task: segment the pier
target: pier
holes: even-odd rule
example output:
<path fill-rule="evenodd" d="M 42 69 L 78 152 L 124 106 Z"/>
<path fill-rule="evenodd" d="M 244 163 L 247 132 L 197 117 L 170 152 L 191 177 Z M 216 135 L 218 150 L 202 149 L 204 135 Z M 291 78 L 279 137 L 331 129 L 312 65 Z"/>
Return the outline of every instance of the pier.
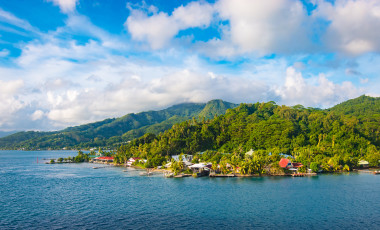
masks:
<path fill-rule="evenodd" d="M 234 174 L 210 174 L 209 177 L 236 177 L 236 175 Z"/>
<path fill-rule="evenodd" d="M 297 177 L 312 176 L 317 176 L 317 173 L 295 173 L 297 174 L 292 174 L 292 177 Z"/>

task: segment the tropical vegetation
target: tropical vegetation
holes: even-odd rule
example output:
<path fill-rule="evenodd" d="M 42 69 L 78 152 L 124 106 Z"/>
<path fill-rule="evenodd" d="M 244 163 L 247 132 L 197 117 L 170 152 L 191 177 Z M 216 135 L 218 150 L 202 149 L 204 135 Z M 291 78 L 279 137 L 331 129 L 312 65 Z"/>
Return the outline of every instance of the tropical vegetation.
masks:
<path fill-rule="evenodd" d="M 170 161 L 172 155 L 181 154 L 189 154 L 194 155 L 194 162 L 209 162 L 219 166 L 219 169 L 225 173 L 238 170 L 243 174 L 256 174 L 269 173 L 273 174 L 284 173 L 284 169 L 279 168 L 278 162 L 285 154 L 294 161 L 304 164 L 300 171 L 304 171 L 308 168 L 314 171 L 349 171 L 357 167 L 360 159 L 366 159 L 371 166 L 378 166 L 380 158 L 380 99 L 362 96 L 356 99 L 350 100 L 327 110 L 308 108 L 299 105 L 291 107 L 277 105 L 273 102 L 249 104 L 242 104 L 236 108 L 227 110 L 226 114 L 203 120 L 192 119 L 176 124 L 170 129 L 158 135 L 149 133 L 126 144 L 119 147 L 115 159 L 116 163 L 121 163 L 132 156 L 147 159 L 151 167 L 158 166 Z M 252 155 L 244 154 L 251 149 L 255 150 Z"/>

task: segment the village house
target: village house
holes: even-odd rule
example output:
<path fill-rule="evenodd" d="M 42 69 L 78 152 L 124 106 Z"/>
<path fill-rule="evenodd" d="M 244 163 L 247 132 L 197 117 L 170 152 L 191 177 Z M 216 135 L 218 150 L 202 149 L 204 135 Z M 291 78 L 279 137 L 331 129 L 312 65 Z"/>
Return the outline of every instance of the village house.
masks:
<path fill-rule="evenodd" d="M 194 164 L 192 163 L 191 162 L 193 158 L 193 157 L 194 156 L 185 154 L 183 155 L 182 156 L 182 162 L 184 167 L 187 168 L 192 165 Z M 181 155 L 173 155 L 172 158 L 173 159 L 177 162 L 179 161 Z M 169 163 L 165 165 L 165 167 L 169 167 L 171 166 L 171 162 L 169 162 Z"/>
<path fill-rule="evenodd" d="M 368 168 L 369 166 L 369 162 L 364 160 L 360 160 L 358 163 L 359 167 L 364 168 Z"/>
<path fill-rule="evenodd" d="M 103 163 L 110 163 L 114 161 L 114 157 L 107 157 L 101 156 L 103 157 L 97 157 L 93 159 L 94 162 Z"/>
<path fill-rule="evenodd" d="M 211 168 L 212 165 L 211 164 L 200 163 L 196 164 L 189 166 L 189 167 L 193 172 L 194 173 L 198 175 L 196 176 L 204 176 L 209 175 Z"/>
<path fill-rule="evenodd" d="M 137 161 L 141 160 L 141 158 L 137 157 L 133 157 L 131 158 L 130 158 L 126 164 L 126 166 L 131 167 L 129 166 L 133 166 L 131 165 L 136 162 Z"/>
<path fill-rule="evenodd" d="M 299 168 L 303 166 L 303 164 L 294 162 L 293 164 L 290 159 L 282 158 L 279 163 L 279 165 L 281 168 L 285 168 L 289 170 L 296 171 L 298 171 Z"/>

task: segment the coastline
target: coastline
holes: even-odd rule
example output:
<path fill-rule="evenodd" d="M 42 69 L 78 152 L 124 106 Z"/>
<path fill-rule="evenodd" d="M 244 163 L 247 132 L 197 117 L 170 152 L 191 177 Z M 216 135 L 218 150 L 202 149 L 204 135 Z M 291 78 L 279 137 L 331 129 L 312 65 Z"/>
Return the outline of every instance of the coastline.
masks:
<path fill-rule="evenodd" d="M 191 176 L 196 177 L 239 177 L 243 178 L 262 177 L 308 177 L 321 175 L 334 174 L 351 173 L 349 172 L 365 173 L 380 174 L 380 167 L 362 168 L 355 168 L 350 171 L 346 171 L 324 172 L 314 173 L 288 172 L 272 174 L 267 170 L 267 173 L 257 174 L 242 174 L 238 172 L 231 172 L 226 174 L 216 173 L 212 171 L 212 170 L 200 173 L 198 172 L 189 173 L 189 171 L 185 172 L 179 172 L 178 171 L 176 175 L 170 168 L 147 168 L 141 167 L 141 164 L 137 165 L 132 165 L 130 166 L 126 164 L 116 164 L 111 160 L 107 159 L 103 161 L 95 160 L 92 158 L 80 162 L 71 160 L 67 161 L 63 161 L 62 162 L 62 158 L 48 158 L 44 158 L 42 163 L 49 164 L 56 164 L 79 163 L 90 163 L 94 164 L 94 169 L 105 168 L 101 166 L 99 167 L 95 165 L 106 165 L 110 167 L 131 168 L 141 171 L 140 176 L 148 176 L 161 174 L 165 177 L 172 177 L 176 178 L 189 177 Z M 61 161 L 57 160 L 61 159 Z"/>
<path fill-rule="evenodd" d="M 340 174 L 353 172 L 360 173 L 372 173 L 376 171 L 380 170 L 380 167 L 372 167 L 374 168 L 356 169 L 351 170 L 353 171 L 347 172 L 343 171 L 339 172 L 332 172 L 310 173 L 302 173 L 274 174 L 242 174 L 238 173 L 224 174 L 218 174 L 203 176 L 202 177 L 218 178 L 219 177 L 227 178 L 236 177 L 244 178 L 259 177 L 309 177 L 322 175 L 335 174 Z M 133 165 L 128 167 L 123 164 L 104 163 L 96 162 L 97 163 L 93 162 L 90 163 L 96 164 L 100 164 L 104 165 L 104 164 L 116 167 L 131 168 L 138 169 L 136 170 L 146 171 L 148 174 L 153 173 L 171 173 L 173 172 L 169 169 L 146 168 L 144 168 Z M 179 175 L 174 175 L 171 177 L 167 177 L 170 178 L 177 178 L 188 177 L 192 176 L 191 174 L 181 173 L 177 174 Z"/>

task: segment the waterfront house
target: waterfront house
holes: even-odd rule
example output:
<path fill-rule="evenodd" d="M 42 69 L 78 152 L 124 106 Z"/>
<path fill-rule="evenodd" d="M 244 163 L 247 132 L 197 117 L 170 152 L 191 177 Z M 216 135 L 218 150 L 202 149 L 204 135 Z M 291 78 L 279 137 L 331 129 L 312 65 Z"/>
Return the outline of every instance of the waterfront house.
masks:
<path fill-rule="evenodd" d="M 199 163 L 188 167 L 192 170 L 193 174 L 196 174 L 197 177 L 204 176 L 208 176 L 210 174 L 211 168 L 211 164 Z"/>
<path fill-rule="evenodd" d="M 369 166 L 369 162 L 364 160 L 360 160 L 358 163 L 359 167 L 364 168 L 370 167 Z"/>
<path fill-rule="evenodd" d="M 279 163 L 279 164 L 281 168 L 285 168 L 289 170 L 297 171 L 298 169 L 299 168 L 303 166 L 303 164 L 301 163 L 295 163 L 297 162 L 292 163 L 291 160 L 284 158 L 282 158 Z"/>
<path fill-rule="evenodd" d="M 94 158 L 94 162 L 109 163 L 113 162 L 114 161 L 114 157 L 107 157 L 101 156 L 103 157 L 98 157 Z"/>
<path fill-rule="evenodd" d="M 188 167 L 194 172 L 192 173 L 203 173 L 208 175 L 210 171 L 212 165 L 211 164 L 201 163 L 197 163 L 199 164 L 195 164 Z"/>
<path fill-rule="evenodd" d="M 283 168 L 292 168 L 292 164 L 290 160 L 285 158 L 281 158 L 281 160 L 279 162 L 280 167 Z"/>
<path fill-rule="evenodd" d="M 129 159 L 126 165 L 130 167 L 131 166 L 133 166 L 131 165 L 137 161 L 141 160 L 141 158 L 137 157 L 133 157 Z"/>
<path fill-rule="evenodd" d="M 188 161 L 182 161 L 182 166 L 183 164 L 184 168 L 188 168 L 194 164 Z M 169 162 L 163 166 L 166 168 L 170 168 L 172 164 L 172 162 Z"/>
<path fill-rule="evenodd" d="M 185 168 L 187 168 L 192 165 L 194 165 L 191 162 L 193 158 L 193 156 L 191 155 L 183 154 L 181 155 L 173 155 L 172 158 L 173 159 L 177 162 L 179 162 L 180 156 L 182 156 L 182 163 Z M 169 163 L 171 163 L 170 161 Z"/>

